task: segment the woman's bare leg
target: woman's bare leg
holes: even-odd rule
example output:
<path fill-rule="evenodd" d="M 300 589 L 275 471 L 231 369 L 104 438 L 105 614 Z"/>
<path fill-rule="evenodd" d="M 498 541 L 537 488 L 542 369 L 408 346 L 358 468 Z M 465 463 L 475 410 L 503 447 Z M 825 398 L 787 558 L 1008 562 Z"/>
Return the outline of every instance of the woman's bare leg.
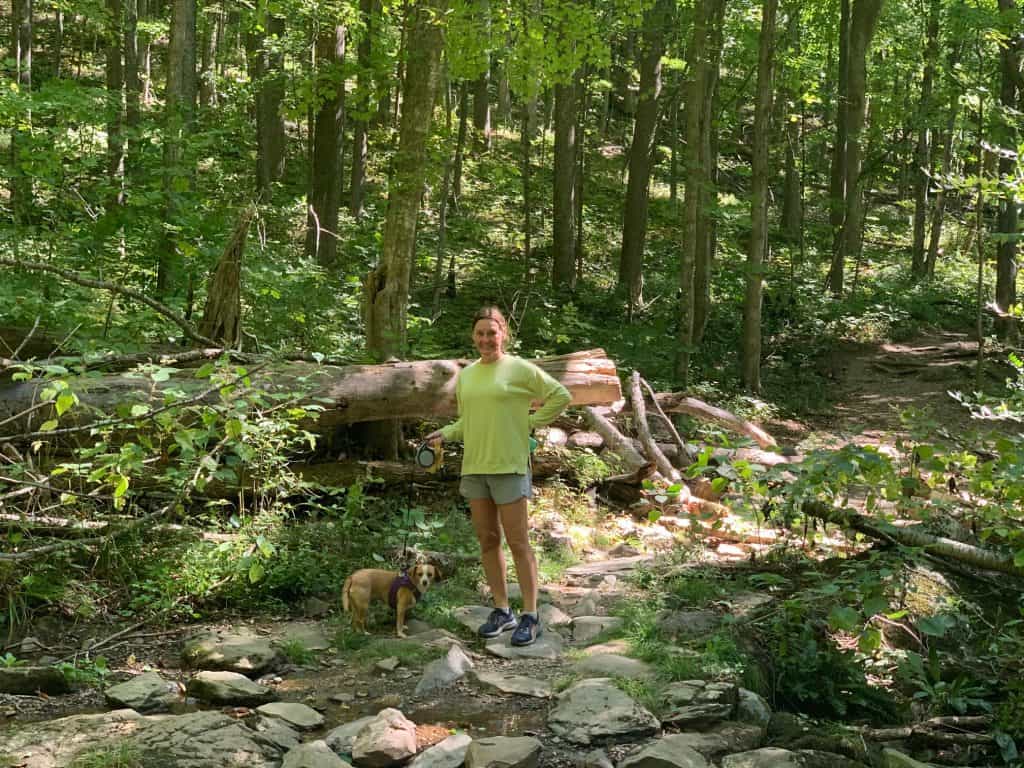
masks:
<path fill-rule="evenodd" d="M 537 609 L 538 579 L 537 561 L 529 540 L 528 517 L 528 501 L 524 496 L 515 502 L 497 506 L 498 513 L 516 568 L 523 601 L 523 611 L 534 614 Z"/>
<path fill-rule="evenodd" d="M 507 575 L 505 558 L 501 545 L 501 533 L 498 509 L 491 498 L 469 499 L 472 521 L 481 549 L 481 558 L 486 578 L 495 606 L 509 608 L 507 588 Z"/>

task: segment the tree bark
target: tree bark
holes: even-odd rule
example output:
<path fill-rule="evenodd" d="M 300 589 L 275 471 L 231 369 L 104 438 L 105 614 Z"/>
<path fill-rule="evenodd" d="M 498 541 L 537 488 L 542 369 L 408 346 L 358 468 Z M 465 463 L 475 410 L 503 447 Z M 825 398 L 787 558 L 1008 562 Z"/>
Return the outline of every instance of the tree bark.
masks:
<path fill-rule="evenodd" d="M 283 177 L 286 157 L 284 116 L 281 110 L 285 87 L 282 46 L 285 27 L 284 18 L 268 12 L 265 18 L 266 35 L 261 37 L 256 52 L 256 89 L 257 166 L 256 171 L 258 192 L 267 194 L 271 184 Z"/>
<path fill-rule="evenodd" d="M 628 316 L 632 317 L 635 311 L 642 303 L 643 266 L 647 224 L 652 150 L 658 119 L 658 101 L 661 90 L 661 60 L 665 50 L 664 33 L 670 27 L 674 4 L 669 0 L 659 0 L 645 12 L 639 61 L 638 66 L 640 74 L 638 102 L 629 159 L 629 166 L 618 280 L 619 287 L 626 295 Z"/>
<path fill-rule="evenodd" d="M 107 176 L 111 189 L 108 199 L 108 208 L 113 209 L 120 208 L 124 203 L 125 142 L 124 137 L 125 108 L 123 92 L 124 74 L 122 63 L 122 7 L 121 0 L 106 0 L 106 8 L 110 18 L 106 38 L 106 84 L 108 103 L 107 136 Z"/>
<path fill-rule="evenodd" d="M 201 38 L 201 62 L 198 80 L 199 96 L 199 107 L 204 108 L 212 107 L 216 102 L 216 73 L 214 65 L 218 35 L 219 16 L 207 13 L 204 17 Z"/>
<path fill-rule="evenodd" d="M 459 87 L 458 115 L 459 121 L 455 155 L 453 163 L 452 196 L 456 202 L 460 200 L 462 195 L 462 177 L 463 161 L 465 153 L 465 147 L 468 130 L 468 83 L 463 81 Z"/>
<path fill-rule="evenodd" d="M 763 268 L 768 249 L 769 144 L 772 108 L 775 22 L 778 0 L 763 0 L 760 37 L 758 72 L 755 106 L 751 198 L 751 240 L 746 271 L 746 286 L 743 316 L 742 363 L 741 376 L 744 387 L 750 392 L 756 394 L 760 392 L 761 324 L 761 311 Z"/>
<path fill-rule="evenodd" d="M 918 112 L 918 135 L 915 153 L 914 208 L 911 273 L 918 280 L 926 275 L 926 252 L 925 248 L 928 192 L 931 181 L 932 116 L 933 112 L 932 99 L 933 84 L 938 51 L 939 17 L 941 10 L 940 0 L 930 0 L 920 101 Z"/>
<path fill-rule="evenodd" d="M 841 276 L 842 265 L 836 266 L 837 255 L 841 249 L 841 236 L 846 207 L 846 171 L 848 128 L 848 105 L 847 96 L 849 81 L 850 7 L 851 0 L 840 0 L 840 17 L 838 35 L 838 62 L 836 103 L 834 112 L 836 129 L 836 137 L 832 150 L 832 161 L 830 171 L 829 198 L 829 218 L 832 237 L 832 262 L 828 279 L 831 284 L 832 273 L 838 270 Z"/>
<path fill-rule="evenodd" d="M 346 29 L 343 25 L 322 31 L 317 41 L 317 97 L 322 103 L 316 114 L 313 143 L 313 161 L 311 171 L 311 190 L 308 201 L 305 252 L 319 264 L 329 268 L 337 265 L 338 217 L 341 195 L 341 177 L 340 158 L 345 116 L 345 80 L 343 70 L 346 42 Z"/>
<path fill-rule="evenodd" d="M 800 239 L 803 216 L 803 184 L 797 158 L 802 140 L 802 107 L 797 106 L 801 103 L 803 87 L 799 80 L 794 86 L 791 80 L 794 74 L 799 77 L 799 67 L 794 67 L 793 72 L 789 74 L 782 98 L 784 99 L 780 113 L 784 123 L 783 139 L 785 144 L 785 169 L 781 226 L 783 232 L 790 243 L 797 243 Z M 790 9 L 787 25 L 787 35 L 793 47 L 793 52 L 798 58 L 801 54 L 801 43 L 800 14 L 798 8 Z"/>
<path fill-rule="evenodd" d="M 422 0 L 410 7 L 407 51 L 399 143 L 391 179 L 380 261 L 367 277 L 364 286 L 364 298 L 367 350 L 373 359 L 380 361 L 403 356 L 406 351 L 406 317 L 411 269 L 415 252 L 417 223 L 428 162 L 427 145 L 440 69 L 440 55 L 444 45 L 444 29 L 441 25 L 448 0 Z M 387 458 L 397 454 L 397 430 L 395 425 L 385 435 L 383 427 L 370 441 Z"/>
<path fill-rule="evenodd" d="M 11 49 L 13 54 L 16 81 L 19 92 L 30 96 L 32 88 L 33 8 L 33 0 L 12 0 L 12 14 L 11 21 L 12 43 Z M 23 168 L 23 162 L 31 152 L 27 139 L 15 123 L 11 130 L 10 137 L 11 169 L 10 202 L 14 218 L 17 223 L 26 223 L 30 220 L 34 204 L 34 194 L 31 174 Z M 26 123 L 31 123 L 31 112 L 27 117 Z"/>
<path fill-rule="evenodd" d="M 138 0 L 126 0 L 125 13 L 124 46 L 125 115 L 126 122 L 129 132 L 139 125 L 141 116 L 140 100 L 141 96 L 141 83 L 139 71 L 139 44 L 138 23 L 139 19 Z"/>
<path fill-rule="evenodd" d="M 1006 311 L 1017 302 L 1016 284 L 1018 267 L 1017 258 L 1020 237 L 1018 191 L 1013 190 L 1010 181 L 1014 175 L 1019 160 L 1008 153 L 1018 149 L 1020 117 L 1018 99 L 1018 88 L 1024 94 L 1021 69 L 1021 58 L 1024 47 L 1021 38 L 1022 13 L 1015 6 L 1014 0 L 999 0 L 999 10 L 1006 26 L 1007 40 L 1000 53 L 1001 64 L 1000 99 L 1003 118 L 998 122 L 997 139 L 1002 150 L 998 161 L 999 177 L 1009 188 L 1000 197 L 997 224 L 998 231 L 995 300 L 1001 310 Z M 996 330 L 1000 338 L 1015 344 L 1019 335 L 1017 321 L 1009 317 L 996 319 Z"/>
<path fill-rule="evenodd" d="M 193 171 L 185 164 L 184 144 L 191 131 L 193 118 L 196 87 L 195 78 L 196 61 L 196 0 L 173 0 L 170 44 L 167 57 L 167 82 L 165 102 L 163 165 L 164 221 L 170 225 L 178 223 L 180 216 L 179 196 L 188 189 L 192 182 Z M 182 264 L 177 245 L 177 235 L 174 229 L 165 226 L 161 239 L 157 278 L 157 295 L 172 293 L 181 283 Z"/>
<path fill-rule="evenodd" d="M 555 126 L 553 196 L 553 211 L 552 215 L 553 243 L 552 287 L 556 289 L 565 287 L 572 291 L 575 286 L 575 214 L 576 120 L 577 116 L 576 91 L 574 81 L 555 84 Z"/>
<path fill-rule="evenodd" d="M 374 0 L 360 0 L 360 14 L 363 24 L 363 31 L 357 49 L 357 74 L 355 108 L 352 115 L 353 132 L 352 160 L 349 208 L 350 214 L 357 220 L 362 217 L 368 147 L 368 132 L 371 115 L 372 69 L 372 38 L 374 27 Z"/>

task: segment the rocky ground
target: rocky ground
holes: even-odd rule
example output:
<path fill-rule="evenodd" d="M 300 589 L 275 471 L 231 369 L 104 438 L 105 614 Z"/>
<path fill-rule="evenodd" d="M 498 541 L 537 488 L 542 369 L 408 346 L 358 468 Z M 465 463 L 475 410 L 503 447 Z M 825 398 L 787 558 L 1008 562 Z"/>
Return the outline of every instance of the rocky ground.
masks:
<path fill-rule="evenodd" d="M 339 643 L 343 622 L 330 604 L 310 601 L 301 620 L 283 617 L 151 630 L 142 626 L 39 632 L 41 639 L 26 638 L 13 654 L 35 664 L 0 667 L 0 765 L 1 768 L 41 768 L 104 766 L 306 768 L 352 765 L 373 768 L 404 764 L 422 768 L 555 766 L 650 768 L 798 766 L 921 765 L 895 748 L 871 752 L 848 743 L 842 754 L 808 746 L 809 728 L 791 714 L 773 713 L 764 699 L 733 682 L 682 681 L 666 687 L 656 707 L 644 699 L 642 682 L 654 675 L 647 663 L 627 657 L 628 644 L 605 638 L 621 619 L 613 615 L 617 602 L 639 595 L 632 571 L 651 567 L 655 553 L 672 547 L 681 521 L 667 514 L 654 525 L 620 517 L 607 523 L 641 547 L 590 548 L 585 559 L 543 590 L 541 615 L 546 632 L 536 645 L 521 650 L 509 646 L 508 636 L 484 644 L 473 632 L 487 614 L 486 595 L 454 612 L 465 631 L 457 634 L 413 620 L 407 641 L 388 638 L 386 624 L 377 624 L 377 636 L 356 654 Z M 853 421 L 867 421 L 873 439 L 893 435 L 899 426 L 890 399 L 905 395 L 915 380 L 925 402 L 947 384 L 932 384 L 933 367 L 919 362 L 931 354 L 940 366 L 948 350 L 959 361 L 960 339 L 884 351 L 886 365 L 913 358 L 902 384 L 885 395 L 871 360 L 858 356 L 845 361 L 842 403 L 821 442 L 850 439 Z M 691 611 L 666 612 L 658 621 L 685 645 L 697 645 L 718 627 L 726 610 L 738 624 L 773 608 L 767 593 L 742 593 Z M 701 550 L 702 561 L 727 567 L 777 543 L 781 534 L 729 518 Z M 85 647 L 108 656 L 111 670 L 102 694 L 95 685 L 71 690 L 51 664 Z M 562 524 L 539 516 L 536 524 L 550 528 Z"/>

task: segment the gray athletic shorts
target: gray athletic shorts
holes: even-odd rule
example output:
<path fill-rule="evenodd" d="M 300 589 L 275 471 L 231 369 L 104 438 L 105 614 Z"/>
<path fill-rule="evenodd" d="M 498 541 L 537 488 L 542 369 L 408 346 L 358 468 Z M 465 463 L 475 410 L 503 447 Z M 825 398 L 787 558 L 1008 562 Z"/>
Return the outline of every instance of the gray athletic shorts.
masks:
<path fill-rule="evenodd" d="M 523 497 L 528 499 L 532 497 L 532 478 L 529 469 L 526 474 L 477 474 L 463 475 L 460 482 L 459 491 L 467 500 L 487 498 L 493 499 L 496 504 L 502 505 L 512 503 Z"/>

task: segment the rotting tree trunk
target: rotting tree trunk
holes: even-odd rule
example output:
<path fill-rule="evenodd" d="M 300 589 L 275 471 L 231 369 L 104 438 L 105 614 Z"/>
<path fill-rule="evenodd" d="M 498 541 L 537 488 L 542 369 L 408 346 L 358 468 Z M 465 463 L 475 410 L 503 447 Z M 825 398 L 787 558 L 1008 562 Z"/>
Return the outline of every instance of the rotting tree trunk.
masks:
<path fill-rule="evenodd" d="M 335 366 L 296 362 L 274 363 L 252 374 L 253 387 L 270 392 L 308 392 L 308 399 L 297 399 L 294 405 L 315 404 L 324 409 L 311 415 L 313 430 L 326 434 L 340 425 L 392 418 L 441 418 L 456 415 L 455 376 L 472 360 L 430 360 L 373 365 Z M 189 372 L 153 386 L 148 380 L 120 375 L 86 377 L 74 382 L 73 388 L 82 406 L 67 411 L 61 419 L 61 428 L 95 423 L 91 408 L 110 413 L 124 403 L 151 404 L 153 408 L 164 406 L 164 389 L 181 389 L 187 397 L 199 395 L 210 385 L 207 380 L 196 380 Z M 622 398 L 621 388 L 615 366 L 602 349 L 598 349 L 531 361 L 559 381 L 570 391 L 574 405 L 608 404 Z M 38 401 L 39 392 L 50 384 L 42 379 L 23 382 L 0 382 L 0 422 L 4 422 L 4 440 L 17 440 L 54 416 L 51 409 L 43 408 L 27 413 L 22 413 Z M 60 432 L 52 434 L 52 440 L 65 441 L 68 436 Z M 81 438 L 92 440 L 85 431 Z"/>
<path fill-rule="evenodd" d="M 771 126 L 775 20 L 779 0 L 764 0 L 762 7 L 762 19 L 760 36 L 758 74 L 755 106 L 751 198 L 751 239 L 746 268 L 746 286 L 743 315 L 741 379 L 746 390 L 757 395 L 760 391 L 761 331 L 761 308 L 764 265 L 768 250 L 769 142 Z"/>
<path fill-rule="evenodd" d="M 661 60 L 665 50 L 664 33 L 670 25 L 674 4 L 668 0 L 659 0 L 645 12 L 639 64 L 640 73 L 638 103 L 630 152 L 627 188 L 624 211 L 622 241 L 618 279 L 619 289 L 626 293 L 627 313 L 630 318 L 642 303 L 643 265 L 647 226 L 652 149 L 658 120 L 658 101 L 662 87 Z"/>
<path fill-rule="evenodd" d="M 364 298 L 367 350 L 373 359 L 380 361 L 403 356 L 406 350 L 406 322 L 410 277 L 415 250 L 417 223 L 428 163 L 427 146 L 440 70 L 440 57 L 444 44 L 444 29 L 441 24 L 448 0 L 424 0 L 409 9 L 406 74 L 404 78 L 399 143 L 390 184 L 380 262 L 367 276 L 364 286 Z M 395 458 L 398 447 L 398 424 L 383 423 L 371 434 L 371 449 L 385 458 Z"/>
<path fill-rule="evenodd" d="M 317 89 L 321 105 L 315 119 L 310 195 L 307 204 L 307 220 L 305 246 L 306 255 L 322 266 L 330 268 L 336 265 L 338 249 L 338 213 L 341 197 L 340 143 L 344 128 L 345 106 L 345 92 L 342 68 L 345 56 L 346 29 L 343 25 L 323 31 L 317 41 Z"/>
<path fill-rule="evenodd" d="M 571 290 L 575 287 L 575 203 L 574 199 L 576 156 L 576 89 L 574 81 L 555 84 L 555 129 L 552 227 L 553 231 L 553 244 L 552 287 L 556 289 L 565 287 Z"/>
<path fill-rule="evenodd" d="M 925 246 L 928 198 L 928 191 L 931 181 L 933 131 L 932 118 L 932 93 L 938 50 L 939 18 L 941 7 L 940 0 L 930 0 L 924 58 L 925 62 L 918 113 L 918 134 L 915 154 L 914 181 L 914 210 L 911 273 L 916 280 L 926 276 L 926 250 Z"/>
<path fill-rule="evenodd" d="M 222 342 L 228 348 L 237 348 L 241 340 L 241 271 L 244 249 L 249 227 L 256 210 L 255 205 L 250 204 L 241 214 L 228 243 L 211 278 L 204 313 L 198 328 L 200 333 L 208 338 Z"/>

